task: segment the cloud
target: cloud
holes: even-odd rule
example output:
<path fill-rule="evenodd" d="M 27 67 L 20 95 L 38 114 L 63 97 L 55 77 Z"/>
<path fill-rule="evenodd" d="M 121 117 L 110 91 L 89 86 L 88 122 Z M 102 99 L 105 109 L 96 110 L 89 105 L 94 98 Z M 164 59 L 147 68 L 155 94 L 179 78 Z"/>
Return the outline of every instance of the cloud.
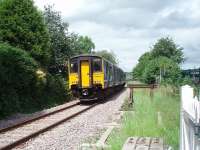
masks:
<path fill-rule="evenodd" d="M 80 34 L 90 36 L 96 45 L 96 50 L 109 49 L 115 52 L 118 58 L 120 67 L 127 71 L 131 71 L 136 64 L 139 57 L 145 52 L 150 50 L 150 48 L 159 38 L 169 36 L 173 38 L 175 42 L 184 48 L 184 54 L 187 59 L 182 68 L 195 67 L 193 66 L 200 67 L 200 62 L 198 57 L 200 56 L 199 44 L 200 32 L 200 0 L 194 0 L 189 1 L 179 0 L 169 0 L 165 1 L 157 0 L 112 0 L 74 0 L 72 3 L 72 0 L 62 0 L 58 1 L 54 0 L 47 0 L 46 3 L 50 2 L 55 4 L 55 8 L 62 13 L 63 20 L 69 23 L 70 31 L 76 32 Z M 42 8 L 44 1 L 40 0 L 35 0 L 37 5 Z"/>

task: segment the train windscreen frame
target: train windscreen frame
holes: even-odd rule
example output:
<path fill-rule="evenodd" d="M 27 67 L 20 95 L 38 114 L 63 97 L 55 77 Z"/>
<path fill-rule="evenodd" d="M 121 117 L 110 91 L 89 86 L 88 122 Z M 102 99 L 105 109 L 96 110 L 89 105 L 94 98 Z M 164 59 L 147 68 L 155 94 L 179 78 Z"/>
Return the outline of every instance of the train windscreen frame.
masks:
<path fill-rule="evenodd" d="M 101 72 L 102 70 L 102 59 L 100 58 L 93 58 L 93 64 L 92 62 L 93 66 L 92 64 L 93 68 L 93 72 Z"/>

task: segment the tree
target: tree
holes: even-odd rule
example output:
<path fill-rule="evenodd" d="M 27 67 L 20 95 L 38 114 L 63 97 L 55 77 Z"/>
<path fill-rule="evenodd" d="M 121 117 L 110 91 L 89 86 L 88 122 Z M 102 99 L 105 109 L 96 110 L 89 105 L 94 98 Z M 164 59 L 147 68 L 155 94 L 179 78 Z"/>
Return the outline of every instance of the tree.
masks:
<path fill-rule="evenodd" d="M 70 50 L 71 48 L 71 55 L 74 56 L 72 55 L 88 54 L 92 53 L 92 49 L 96 48 L 95 47 L 95 45 L 92 40 L 92 39 L 87 36 L 81 36 L 75 33 L 71 33 L 68 35 Z"/>
<path fill-rule="evenodd" d="M 0 42 L 6 42 L 13 46 L 20 48 L 26 51 L 39 62 L 42 66 L 47 66 L 48 63 L 50 58 L 49 44 L 50 45 L 49 41 L 49 36 L 41 11 L 40 13 L 34 5 L 34 4 L 33 0 L 1 0 L 0 3 Z"/>
<path fill-rule="evenodd" d="M 91 38 L 90 38 L 87 36 L 79 36 L 78 38 L 79 52 L 82 53 L 90 53 L 93 51 L 91 50 L 95 48 L 95 44 L 92 42 Z"/>
<path fill-rule="evenodd" d="M 168 38 L 162 38 L 158 40 L 158 41 L 149 52 L 144 53 L 139 59 L 139 61 L 135 68 L 133 70 L 133 77 L 142 81 L 142 82 L 149 83 L 155 83 L 158 78 L 160 79 L 160 82 L 164 83 L 177 85 L 180 80 L 181 76 L 181 73 L 179 64 L 184 61 L 182 50 L 183 48 L 180 47 L 176 45 L 172 39 L 167 37 Z"/>
<path fill-rule="evenodd" d="M 162 38 L 158 40 L 156 44 L 153 46 L 152 50 L 151 54 L 152 52 L 152 57 L 156 58 L 157 57 L 163 56 L 168 58 L 179 64 L 183 62 L 184 58 L 183 57 L 183 51 L 182 53 L 183 48 L 175 44 L 175 42 L 171 39 L 173 38 L 165 37 L 167 38 Z"/>
<path fill-rule="evenodd" d="M 113 52 L 109 52 L 106 50 L 101 50 L 103 51 L 99 51 L 95 52 L 95 54 L 100 56 L 113 63 L 113 64 L 117 64 L 118 62 L 118 61 L 115 54 Z"/>
<path fill-rule="evenodd" d="M 70 34 L 68 32 L 68 23 L 62 21 L 62 19 L 60 13 L 54 10 L 52 6 L 49 5 L 45 7 L 44 14 L 45 22 L 47 25 L 50 37 L 50 48 L 52 52 L 52 57 L 53 55 L 51 62 L 52 65 L 59 64 L 65 62 L 70 56 L 72 52 L 72 49 L 70 49 L 70 43 L 69 38 Z"/>
<path fill-rule="evenodd" d="M 70 32 L 68 37 L 69 41 L 69 45 L 71 52 L 71 56 L 77 55 L 82 53 L 80 48 L 79 45 L 78 41 L 79 37 L 79 35 L 73 32 L 71 34 Z"/>
<path fill-rule="evenodd" d="M 156 78 L 157 80 L 161 75 L 162 79 L 161 81 L 162 83 L 173 84 L 175 85 L 180 80 L 181 76 L 181 72 L 180 68 L 177 63 L 176 63 L 172 60 L 166 57 L 160 57 L 150 60 L 146 66 L 142 75 L 143 78 L 145 83 L 151 84 L 156 82 Z"/>
<path fill-rule="evenodd" d="M 143 80 L 143 73 L 147 64 L 148 64 L 151 59 L 151 53 L 149 52 L 144 53 L 139 59 L 138 62 L 139 62 L 133 70 L 133 78 L 141 80 Z"/>

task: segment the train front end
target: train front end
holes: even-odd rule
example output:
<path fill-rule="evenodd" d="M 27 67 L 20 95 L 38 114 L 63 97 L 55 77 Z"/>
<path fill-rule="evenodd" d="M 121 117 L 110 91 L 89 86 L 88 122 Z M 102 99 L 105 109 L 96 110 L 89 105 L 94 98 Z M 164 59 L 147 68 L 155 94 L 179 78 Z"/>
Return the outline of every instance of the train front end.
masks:
<path fill-rule="evenodd" d="M 69 66 L 69 87 L 71 90 L 73 95 L 76 97 L 80 98 L 80 101 L 86 101 L 97 100 L 97 99 L 102 97 L 102 93 L 104 86 L 104 82 L 103 63 L 102 58 L 98 56 L 82 55 L 78 56 L 77 56 L 70 59 Z"/>

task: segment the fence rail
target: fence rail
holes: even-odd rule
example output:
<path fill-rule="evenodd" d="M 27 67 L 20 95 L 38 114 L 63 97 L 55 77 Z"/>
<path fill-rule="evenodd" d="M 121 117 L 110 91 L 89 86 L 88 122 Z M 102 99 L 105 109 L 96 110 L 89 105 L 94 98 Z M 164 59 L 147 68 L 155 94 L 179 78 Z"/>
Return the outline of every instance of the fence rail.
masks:
<path fill-rule="evenodd" d="M 134 89 L 144 89 L 145 88 L 146 89 L 150 89 L 150 98 L 153 98 L 153 89 L 158 87 L 158 85 L 156 84 L 150 84 L 152 85 L 144 84 L 127 84 L 127 88 L 131 89 L 130 90 L 129 100 L 129 104 L 132 105 L 134 102 L 133 95 L 134 93 Z"/>

